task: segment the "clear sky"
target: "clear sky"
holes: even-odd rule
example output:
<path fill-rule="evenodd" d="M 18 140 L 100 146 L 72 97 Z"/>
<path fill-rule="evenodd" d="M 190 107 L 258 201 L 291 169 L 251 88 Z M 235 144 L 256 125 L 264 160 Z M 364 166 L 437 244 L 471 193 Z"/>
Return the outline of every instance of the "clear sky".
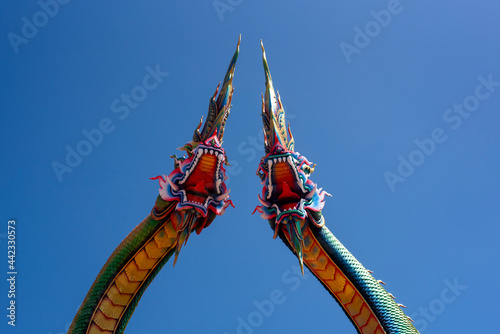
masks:
<path fill-rule="evenodd" d="M 294 272 L 298 260 L 280 241 L 272 239 L 272 229 L 257 215 L 251 215 L 262 187 L 255 172 L 263 152 L 260 93 L 265 89 L 259 42 L 263 38 L 275 86 L 280 92 L 295 139 L 297 151 L 318 165 L 311 179 L 330 193 L 324 212 L 328 228 L 404 304 L 421 333 L 489 332 L 498 327 L 499 207 L 500 44 L 498 40 L 500 5 L 497 1 L 366 1 L 353 4 L 349 1 L 111 1 L 26 0 L 1 3 L 1 38 L 0 207 L 1 277 L 7 277 L 7 222 L 16 219 L 16 328 L 7 325 L 8 285 L 5 278 L 0 282 L 1 333 L 64 334 L 98 271 L 116 246 L 150 212 L 158 193 L 158 183 L 148 179 L 173 170 L 172 154 L 190 140 L 201 116 L 206 115 L 209 99 L 224 75 L 241 32 L 242 43 L 234 81 L 233 107 L 225 130 L 224 147 L 233 166 L 227 170 L 235 208 L 231 208 L 200 235 L 194 235 L 182 250 L 175 269 L 169 261 L 143 296 L 128 326 L 126 333 L 352 333 L 356 332 L 339 307 L 309 272 L 303 279 Z M 277 289 L 285 298 L 258 322 L 258 305 Z M 100 131 L 90 146 L 84 143 L 95 128 Z M 68 152 L 75 150 L 85 153 L 79 159 Z M 238 327 L 241 322 L 252 323 L 246 331 Z M 142 81 L 151 72 L 156 80 Z"/>

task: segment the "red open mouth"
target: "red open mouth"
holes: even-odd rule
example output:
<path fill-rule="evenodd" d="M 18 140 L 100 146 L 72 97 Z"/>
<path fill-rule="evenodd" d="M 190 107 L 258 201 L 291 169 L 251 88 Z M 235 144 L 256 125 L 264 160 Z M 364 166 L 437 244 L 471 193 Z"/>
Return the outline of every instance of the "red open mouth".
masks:
<path fill-rule="evenodd" d="M 181 196 L 181 205 L 193 205 L 206 210 L 212 201 L 220 202 L 228 197 L 228 192 L 224 193 L 225 189 L 223 181 L 222 165 L 225 159 L 223 151 L 219 149 L 211 147 L 199 147 L 195 152 L 190 163 L 183 174 L 180 175 L 180 178 L 167 179 L 173 192 Z"/>
<path fill-rule="evenodd" d="M 188 202 L 199 203 L 204 203 L 208 196 L 217 194 L 217 187 L 216 183 L 217 179 L 216 174 L 218 164 L 218 160 L 216 156 L 211 154 L 203 154 L 195 167 L 189 174 L 187 178 L 182 184 L 179 184 L 179 188 L 185 191 Z"/>
<path fill-rule="evenodd" d="M 301 206 L 301 199 L 305 198 L 306 192 L 302 184 L 302 180 L 298 176 L 297 172 L 291 156 L 283 156 L 268 160 L 269 176 L 268 192 L 265 200 L 273 204 L 277 205 L 280 212 L 292 210 L 299 210 Z"/>

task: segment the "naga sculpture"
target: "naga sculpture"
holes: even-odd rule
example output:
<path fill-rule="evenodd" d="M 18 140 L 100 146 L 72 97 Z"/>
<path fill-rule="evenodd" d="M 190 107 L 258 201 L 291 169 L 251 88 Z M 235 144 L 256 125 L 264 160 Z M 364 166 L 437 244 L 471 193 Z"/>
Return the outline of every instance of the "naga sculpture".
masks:
<path fill-rule="evenodd" d="M 98 275 L 78 311 L 68 332 L 72 334 L 123 333 L 128 322 L 144 291 L 171 256 L 175 254 L 174 265 L 181 248 L 187 241 L 191 232 L 195 231 L 199 234 L 202 230 L 210 225 L 216 216 L 222 215 L 227 207 L 232 204 L 225 183 L 225 171 L 224 166 L 227 162 L 226 154 L 221 146 L 225 125 L 230 111 L 233 92 L 233 76 L 239 52 L 240 39 L 219 92 L 219 85 L 209 104 L 208 116 L 201 131 L 202 119 L 194 134 L 193 139 L 180 149 L 188 154 L 186 158 L 173 156 L 175 169 L 167 176 L 156 177 L 160 184 L 160 193 L 151 212 L 120 244 L 111 255 Z"/>
<path fill-rule="evenodd" d="M 294 150 L 294 141 L 289 127 L 285 126 L 285 113 L 279 94 L 275 93 L 262 41 L 263 63 L 266 80 L 266 92 L 262 99 L 262 116 L 264 133 L 265 155 L 261 160 L 257 172 L 264 186 L 259 200 L 261 204 L 255 210 L 261 213 L 262 218 L 267 219 L 274 232 L 274 239 L 278 236 L 296 255 L 303 270 L 304 263 L 340 305 L 353 324 L 358 333 L 383 334 L 396 333 L 405 334 L 418 333 L 411 321 L 400 308 L 404 306 L 395 302 L 392 295 L 387 292 L 371 274 L 335 237 L 325 225 L 325 220 L 322 214 L 325 196 L 329 195 L 308 178 L 314 170 L 314 165 Z"/>
<path fill-rule="evenodd" d="M 222 85 L 217 87 L 216 92 L 210 100 L 208 114 L 204 124 L 202 119 L 194 133 L 193 139 L 180 149 L 186 153 L 185 157 L 174 157 L 174 170 L 167 176 L 163 175 L 153 178 L 159 181 L 160 193 L 151 212 L 120 244 L 111 255 L 101 270 L 87 294 L 72 323 L 68 334 L 122 333 L 145 290 L 168 260 L 174 255 L 174 266 L 183 245 L 194 230 L 198 234 L 205 228 L 232 203 L 229 197 L 229 191 L 224 183 L 227 160 L 224 150 L 221 146 L 225 126 L 231 107 L 234 71 L 239 52 L 240 38 Z M 326 226 L 322 212 L 325 196 L 330 196 L 308 178 L 316 167 L 304 157 L 294 150 L 294 141 L 290 128 L 285 126 L 285 113 L 279 95 L 275 93 L 264 49 L 261 42 L 266 83 L 266 92 L 262 99 L 262 115 L 266 155 L 261 160 L 257 173 L 264 186 L 259 200 L 261 204 L 256 209 L 269 223 L 274 232 L 274 238 L 279 236 L 297 257 L 303 272 L 305 265 L 315 276 L 340 305 L 360 334 L 414 334 L 418 332 L 393 298 L 373 277 L 333 235 Z"/>

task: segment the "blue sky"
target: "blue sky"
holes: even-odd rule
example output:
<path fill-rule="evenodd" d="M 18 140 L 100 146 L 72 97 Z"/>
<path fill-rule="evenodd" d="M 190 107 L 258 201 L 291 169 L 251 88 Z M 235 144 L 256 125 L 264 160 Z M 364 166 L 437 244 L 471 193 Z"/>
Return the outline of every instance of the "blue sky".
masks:
<path fill-rule="evenodd" d="M 251 215 L 262 187 L 255 172 L 264 148 L 261 143 L 260 94 L 265 89 L 259 42 L 263 38 L 275 87 L 279 90 L 295 137 L 296 150 L 318 165 L 311 179 L 332 194 L 323 210 L 329 229 L 397 297 L 422 333 L 486 332 L 496 327 L 499 294 L 495 284 L 500 271 L 498 240 L 500 213 L 498 206 L 499 178 L 500 71 L 498 34 L 500 5 L 495 1 L 367 1 L 353 4 L 347 1 L 292 2 L 228 0 L 196 2 L 149 1 L 91 2 L 42 0 L 3 3 L 0 46 L 2 87 L 0 135 L 1 172 L 0 231 L 4 278 L 7 274 L 7 221 L 15 218 L 17 238 L 17 327 L 7 326 L 7 280 L 0 283 L 1 333 L 64 333 L 99 270 L 119 242 L 150 212 L 158 192 L 158 183 L 148 179 L 173 170 L 171 154 L 190 140 L 201 116 L 206 115 L 209 99 L 223 78 L 241 32 L 243 38 L 235 75 L 233 105 L 224 136 L 224 147 L 233 166 L 227 170 L 235 208 L 229 210 L 183 248 L 175 268 L 168 262 L 144 295 L 127 328 L 127 333 L 238 333 L 238 324 L 258 312 L 257 305 L 277 291 L 284 297 L 258 325 L 249 327 L 253 333 L 355 333 L 354 329 L 338 306 L 310 273 L 300 278 L 294 271 L 298 261 L 280 241 L 272 239 L 272 231 L 261 217 Z M 73 167 L 58 176 L 53 163 L 66 164 L 67 151 L 79 149 L 88 155 L 71 161 Z M 80 143 L 96 128 L 106 132 L 90 147 Z M 156 72 L 156 81 L 142 81 L 150 72 Z M 124 102 L 127 95 L 137 96 L 137 101 Z"/>

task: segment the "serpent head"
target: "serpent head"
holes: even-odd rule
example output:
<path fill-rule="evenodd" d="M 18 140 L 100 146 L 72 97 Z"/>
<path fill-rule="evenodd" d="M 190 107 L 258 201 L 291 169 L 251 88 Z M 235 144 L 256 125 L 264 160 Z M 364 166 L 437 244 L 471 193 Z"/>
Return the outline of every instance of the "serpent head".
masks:
<path fill-rule="evenodd" d="M 187 242 L 190 233 L 194 230 L 198 233 L 210 224 L 217 215 L 221 215 L 232 202 L 229 198 L 229 191 L 224 182 L 226 178 L 224 165 L 227 164 L 227 158 L 224 150 L 221 146 L 226 122 L 230 112 L 233 89 L 233 79 L 235 67 L 239 51 L 240 37 L 237 47 L 221 87 L 220 83 L 209 102 L 208 115 L 203 125 L 203 117 L 194 133 L 192 141 L 178 149 L 187 153 L 182 157 L 172 156 L 174 160 L 174 169 L 170 174 L 157 177 L 160 184 L 160 196 L 165 201 L 177 203 L 172 217 L 174 225 L 178 231 L 178 248 L 183 242 Z"/>
<path fill-rule="evenodd" d="M 255 209 L 261 213 L 262 218 L 269 220 L 274 226 L 274 239 L 281 232 L 292 241 L 302 268 L 302 249 L 303 243 L 301 231 L 304 221 L 309 220 L 318 226 L 323 226 L 323 221 L 320 212 L 324 205 L 324 197 L 327 193 L 318 188 L 309 178 L 310 174 L 314 171 L 314 165 L 303 156 L 294 151 L 294 140 L 290 128 L 285 125 L 285 112 L 279 94 L 275 93 L 264 49 L 261 43 L 263 54 L 263 62 L 266 79 L 266 91 L 262 98 L 262 113 L 265 150 L 266 155 L 262 158 L 257 171 L 263 185 L 262 196 L 259 196 L 259 200 L 262 205 Z"/>

